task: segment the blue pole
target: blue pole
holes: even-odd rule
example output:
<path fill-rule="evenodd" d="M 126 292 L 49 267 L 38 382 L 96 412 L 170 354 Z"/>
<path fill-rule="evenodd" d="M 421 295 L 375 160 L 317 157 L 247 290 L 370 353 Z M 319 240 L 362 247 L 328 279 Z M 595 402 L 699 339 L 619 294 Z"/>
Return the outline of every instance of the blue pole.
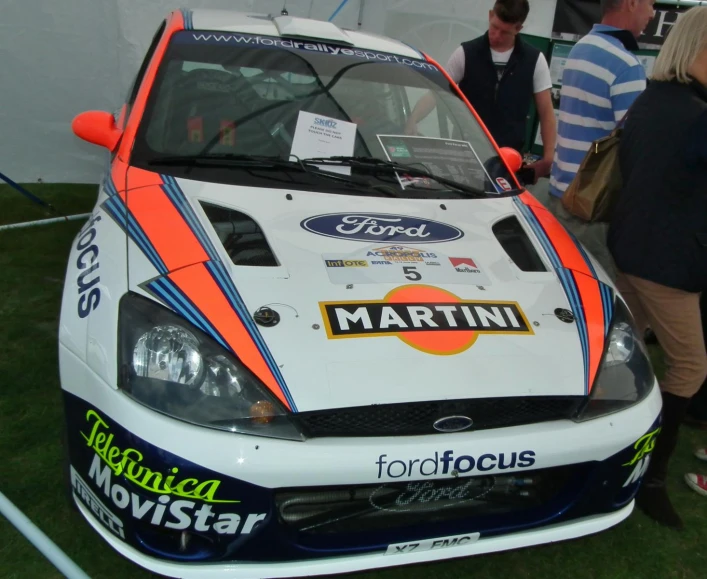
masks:
<path fill-rule="evenodd" d="M 0 173 L 0 178 L 7 183 L 12 187 L 22 194 L 27 197 L 34 202 L 49 209 L 54 213 L 58 213 L 54 207 L 48 203 L 40 199 L 2 173 Z"/>
<path fill-rule="evenodd" d="M 347 4 L 348 0 L 343 0 L 328 20 L 330 23 L 336 17 L 343 7 Z"/>

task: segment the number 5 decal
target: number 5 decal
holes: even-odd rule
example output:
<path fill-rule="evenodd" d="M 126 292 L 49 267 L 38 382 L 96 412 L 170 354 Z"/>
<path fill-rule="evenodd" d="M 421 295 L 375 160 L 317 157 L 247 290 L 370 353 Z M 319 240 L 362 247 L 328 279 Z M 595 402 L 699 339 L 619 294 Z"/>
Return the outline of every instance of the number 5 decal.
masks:
<path fill-rule="evenodd" d="M 403 269 L 406 278 L 412 281 L 418 281 L 422 279 L 421 274 L 417 271 L 415 266 L 404 266 Z"/>

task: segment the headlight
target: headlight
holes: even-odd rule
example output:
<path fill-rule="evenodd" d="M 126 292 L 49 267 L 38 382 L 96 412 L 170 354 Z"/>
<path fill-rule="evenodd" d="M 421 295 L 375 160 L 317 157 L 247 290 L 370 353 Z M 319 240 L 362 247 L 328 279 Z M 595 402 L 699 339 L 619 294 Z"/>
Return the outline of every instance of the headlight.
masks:
<path fill-rule="evenodd" d="M 587 402 L 574 420 L 583 421 L 596 418 L 619 411 L 638 403 L 648 395 L 655 381 L 655 377 L 646 348 L 638 337 L 632 317 L 623 300 L 617 296 L 615 300 L 615 310 L 603 361 Z"/>
<path fill-rule="evenodd" d="M 288 412 L 269 390 L 234 356 L 209 336 L 184 319 L 156 303 L 135 294 L 127 293 L 121 300 L 119 317 L 120 355 L 119 362 L 119 387 L 130 397 L 154 410 L 186 422 L 217 429 L 269 437 L 297 440 L 304 440 Z"/>

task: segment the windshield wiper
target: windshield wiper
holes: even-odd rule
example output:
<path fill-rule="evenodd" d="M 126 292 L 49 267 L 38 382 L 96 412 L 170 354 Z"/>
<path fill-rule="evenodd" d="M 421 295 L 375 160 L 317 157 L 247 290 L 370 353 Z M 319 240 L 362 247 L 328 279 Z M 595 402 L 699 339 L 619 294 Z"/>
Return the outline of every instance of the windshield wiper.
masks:
<path fill-rule="evenodd" d="M 340 156 L 333 156 L 331 157 L 302 159 L 302 163 L 306 164 L 327 165 L 336 165 L 353 167 L 374 172 L 380 170 L 399 173 L 413 177 L 422 177 L 431 179 L 446 186 L 474 197 L 485 197 L 489 194 L 481 190 L 462 184 L 450 179 L 436 175 L 426 169 L 420 169 L 407 165 L 372 157 Z"/>
<path fill-rule="evenodd" d="M 223 166 L 283 169 L 289 169 L 304 172 L 308 172 L 307 168 L 296 162 L 287 160 L 274 156 L 235 154 L 197 154 L 195 155 L 171 156 L 159 157 L 149 160 L 147 164 L 154 165 L 191 166 Z"/>
<path fill-rule="evenodd" d="M 295 172 L 322 177 L 359 188 L 359 192 L 364 192 L 371 195 L 397 196 L 397 194 L 372 185 L 364 180 L 319 168 L 299 160 L 288 160 L 275 156 L 238 154 L 204 155 L 199 154 L 195 155 L 169 156 L 155 158 L 148 161 L 148 165 L 178 166 L 193 167 L 197 166 L 208 167 L 242 168 L 248 170 L 267 170 Z"/>

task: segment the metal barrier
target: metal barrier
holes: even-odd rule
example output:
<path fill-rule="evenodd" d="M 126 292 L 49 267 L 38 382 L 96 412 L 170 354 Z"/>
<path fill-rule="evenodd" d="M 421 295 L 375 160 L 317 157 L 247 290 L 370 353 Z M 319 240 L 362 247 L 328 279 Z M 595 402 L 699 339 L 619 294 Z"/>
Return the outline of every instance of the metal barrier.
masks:
<path fill-rule="evenodd" d="M 23 535 L 68 579 L 90 579 L 88 575 L 84 572 L 54 543 L 0 491 L 0 514 L 4 515 L 17 529 Z"/>
<path fill-rule="evenodd" d="M 63 217 L 50 218 L 39 220 L 12 224 L 0 225 L 0 230 L 12 229 L 36 226 L 59 222 L 81 219 L 90 216 L 89 212 L 84 214 L 79 214 Z"/>

